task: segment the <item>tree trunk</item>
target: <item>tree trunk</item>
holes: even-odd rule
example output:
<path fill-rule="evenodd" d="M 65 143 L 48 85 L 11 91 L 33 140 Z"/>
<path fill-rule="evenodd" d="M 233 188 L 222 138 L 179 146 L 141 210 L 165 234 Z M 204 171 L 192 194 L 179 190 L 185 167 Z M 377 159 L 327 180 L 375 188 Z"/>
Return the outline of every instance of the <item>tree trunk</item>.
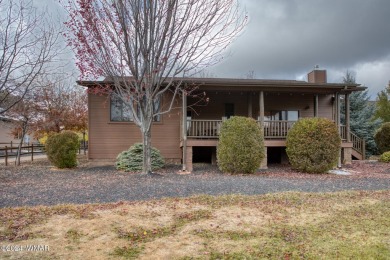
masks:
<path fill-rule="evenodd" d="M 152 173 L 151 156 L 151 128 L 149 127 L 148 126 L 147 130 L 143 131 L 143 172 L 144 174 L 148 174 Z"/>
<path fill-rule="evenodd" d="M 22 133 L 20 141 L 18 146 L 16 158 L 15 163 L 15 165 L 20 166 L 21 146 L 22 148 L 24 138 L 26 134 L 27 123 L 23 123 L 22 128 Z"/>

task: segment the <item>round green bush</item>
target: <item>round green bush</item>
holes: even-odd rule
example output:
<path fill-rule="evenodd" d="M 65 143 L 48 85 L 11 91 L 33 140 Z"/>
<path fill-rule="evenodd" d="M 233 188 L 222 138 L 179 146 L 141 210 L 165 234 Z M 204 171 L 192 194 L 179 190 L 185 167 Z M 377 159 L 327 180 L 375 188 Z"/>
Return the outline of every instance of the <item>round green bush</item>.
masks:
<path fill-rule="evenodd" d="M 341 140 L 337 127 L 332 121 L 324 118 L 304 118 L 296 122 L 288 133 L 286 143 L 286 151 L 292 168 L 302 172 L 315 173 L 324 173 L 336 166 L 338 159 Z"/>
<path fill-rule="evenodd" d="M 385 152 L 380 156 L 379 161 L 381 162 L 390 163 L 390 151 L 386 152 Z"/>
<path fill-rule="evenodd" d="M 390 122 L 386 122 L 388 123 L 384 123 L 377 131 L 374 136 L 374 138 L 380 153 L 384 153 L 385 152 L 390 151 Z"/>
<path fill-rule="evenodd" d="M 117 157 L 116 168 L 119 170 L 129 171 L 133 172 L 138 171 L 142 171 L 143 161 L 143 143 L 136 143 L 127 150 L 120 153 Z M 164 159 L 161 155 L 160 151 L 152 146 L 151 153 L 151 158 L 152 170 L 156 170 L 162 168 L 164 165 Z"/>
<path fill-rule="evenodd" d="M 259 167 L 264 156 L 264 139 L 262 131 L 256 121 L 250 118 L 234 116 L 223 122 L 220 130 L 219 143 L 217 149 L 217 158 L 219 169 L 224 172 L 231 173 L 254 173 Z"/>
<path fill-rule="evenodd" d="M 78 136 L 76 133 L 69 131 L 64 131 L 64 132 L 52 134 L 49 136 L 45 144 L 46 153 L 49 160 L 53 165 L 59 168 L 72 168 L 77 166 L 77 154 L 79 147 L 79 143 Z"/>

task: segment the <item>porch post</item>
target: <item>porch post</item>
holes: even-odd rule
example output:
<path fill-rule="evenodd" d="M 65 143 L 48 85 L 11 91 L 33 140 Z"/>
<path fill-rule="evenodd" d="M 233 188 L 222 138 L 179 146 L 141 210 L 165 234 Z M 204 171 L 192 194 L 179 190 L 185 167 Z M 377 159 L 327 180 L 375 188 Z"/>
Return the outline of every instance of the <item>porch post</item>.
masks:
<path fill-rule="evenodd" d="M 182 170 L 185 171 L 187 170 L 187 97 L 185 92 L 183 89 L 182 94 L 182 133 L 183 141 L 182 139 L 183 144 L 182 149 L 183 154 L 182 157 L 183 157 L 182 162 Z"/>
<path fill-rule="evenodd" d="M 318 117 L 318 108 L 319 110 L 318 105 L 318 95 L 317 93 L 314 97 L 314 117 Z"/>
<path fill-rule="evenodd" d="M 346 140 L 347 142 L 351 142 L 350 131 L 350 102 L 349 93 L 346 93 L 345 96 L 345 124 Z M 343 149 L 344 151 L 343 155 L 344 159 L 344 164 L 352 164 L 352 148 L 348 147 L 344 147 Z"/>
<path fill-rule="evenodd" d="M 263 131 L 264 131 L 263 126 L 264 128 L 264 92 L 262 91 L 260 91 L 259 96 L 259 109 L 260 123 L 262 130 Z"/>
<path fill-rule="evenodd" d="M 250 92 L 248 95 L 248 117 L 251 118 L 253 117 L 252 106 L 252 96 Z"/>
<path fill-rule="evenodd" d="M 350 103 L 349 94 L 345 94 L 345 115 L 346 133 L 346 138 L 347 142 L 348 142 L 352 141 L 350 139 Z"/>
<path fill-rule="evenodd" d="M 262 91 L 260 91 L 259 96 L 259 107 L 260 125 L 261 129 L 264 134 L 264 132 L 264 96 L 264 92 Z M 260 169 L 265 170 L 263 169 L 268 169 L 267 164 L 267 148 L 265 145 L 264 150 L 264 157 L 260 165 Z"/>
<path fill-rule="evenodd" d="M 340 121 L 340 97 L 339 93 L 336 93 L 335 97 L 336 111 L 336 125 L 338 129 L 339 135 L 340 136 L 341 136 Z M 340 147 L 339 152 L 338 165 L 337 165 L 340 169 L 341 165 L 341 144 Z"/>

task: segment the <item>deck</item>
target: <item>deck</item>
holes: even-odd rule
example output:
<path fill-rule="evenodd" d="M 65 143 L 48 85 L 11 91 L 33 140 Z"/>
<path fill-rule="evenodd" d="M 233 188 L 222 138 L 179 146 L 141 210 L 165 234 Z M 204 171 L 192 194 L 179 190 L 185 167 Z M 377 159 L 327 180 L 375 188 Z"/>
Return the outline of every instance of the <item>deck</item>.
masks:
<path fill-rule="evenodd" d="M 195 146 L 216 146 L 219 137 L 222 120 L 187 120 L 187 137 L 189 142 Z M 264 121 L 263 124 L 264 137 L 266 146 L 284 146 L 288 132 L 292 127 L 296 121 Z M 358 159 L 364 159 L 365 149 L 365 141 L 354 134 L 351 131 L 348 139 L 346 126 L 342 125 L 340 127 L 340 135 L 343 143 L 341 147 L 348 147 L 349 143 L 352 144 L 353 152 L 353 156 Z M 257 121 L 257 122 L 261 128 L 261 122 Z"/>

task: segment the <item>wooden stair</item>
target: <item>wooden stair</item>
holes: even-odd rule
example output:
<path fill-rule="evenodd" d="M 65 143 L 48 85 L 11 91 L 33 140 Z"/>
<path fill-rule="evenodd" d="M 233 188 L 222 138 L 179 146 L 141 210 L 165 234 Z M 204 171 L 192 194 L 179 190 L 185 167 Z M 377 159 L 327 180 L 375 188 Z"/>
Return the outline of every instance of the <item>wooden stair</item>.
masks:
<path fill-rule="evenodd" d="M 361 138 L 360 138 L 355 134 L 351 132 L 350 133 L 350 139 L 353 144 L 352 155 L 354 157 L 358 160 L 365 160 L 365 140 Z"/>

